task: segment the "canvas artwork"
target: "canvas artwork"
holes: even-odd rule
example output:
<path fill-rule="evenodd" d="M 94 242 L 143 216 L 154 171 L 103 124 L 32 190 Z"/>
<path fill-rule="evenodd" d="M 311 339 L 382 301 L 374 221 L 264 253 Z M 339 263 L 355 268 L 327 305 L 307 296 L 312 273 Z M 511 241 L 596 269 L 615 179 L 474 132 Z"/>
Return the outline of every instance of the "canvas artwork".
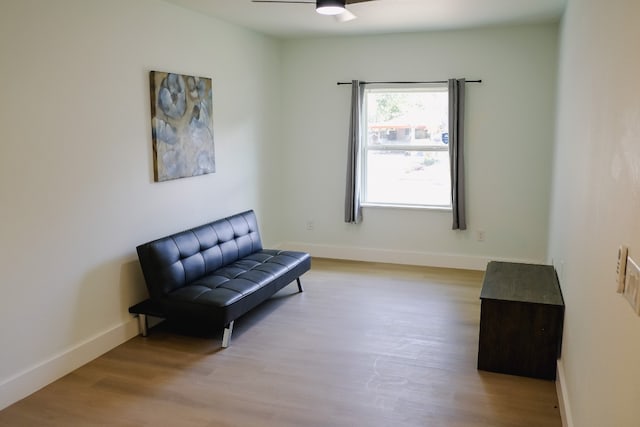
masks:
<path fill-rule="evenodd" d="M 150 71 L 150 78 L 153 150 L 154 158 L 154 178 L 156 182 L 207 174 L 215 172 L 215 163 L 212 108 L 212 82 L 210 78 L 197 77 L 166 72 Z"/>

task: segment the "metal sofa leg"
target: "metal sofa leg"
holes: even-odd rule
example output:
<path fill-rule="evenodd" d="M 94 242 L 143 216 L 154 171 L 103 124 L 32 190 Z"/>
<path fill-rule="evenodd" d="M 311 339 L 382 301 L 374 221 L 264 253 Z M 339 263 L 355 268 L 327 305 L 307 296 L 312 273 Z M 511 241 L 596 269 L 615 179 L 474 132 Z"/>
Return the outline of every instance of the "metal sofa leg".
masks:
<path fill-rule="evenodd" d="M 145 337 L 148 335 L 148 331 L 147 316 L 144 314 L 139 314 L 138 317 L 139 330 L 142 336 Z"/>
<path fill-rule="evenodd" d="M 225 348 L 229 347 L 234 323 L 234 321 L 231 321 L 224 329 L 224 330 L 222 342 L 222 347 Z"/>
<path fill-rule="evenodd" d="M 299 277 L 295 280 L 297 280 L 297 284 L 298 286 L 299 292 L 304 292 L 304 289 L 302 285 Z"/>

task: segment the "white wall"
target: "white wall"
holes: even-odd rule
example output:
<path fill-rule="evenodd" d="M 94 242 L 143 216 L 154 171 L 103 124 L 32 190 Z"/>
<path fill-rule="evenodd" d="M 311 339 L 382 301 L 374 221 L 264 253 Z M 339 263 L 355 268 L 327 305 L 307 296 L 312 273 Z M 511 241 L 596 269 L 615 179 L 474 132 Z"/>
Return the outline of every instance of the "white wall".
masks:
<path fill-rule="evenodd" d="M 489 258 L 541 262 L 546 259 L 557 58 L 557 28 L 556 24 L 489 29 L 364 37 L 304 39 L 285 42 L 283 52 L 283 137 L 285 145 L 286 183 L 285 238 L 288 246 L 309 250 L 312 254 L 331 257 L 484 269 Z M 468 201 L 468 232 L 451 231 L 450 212 L 365 208 L 363 224 L 355 226 L 343 223 L 350 86 L 336 86 L 337 81 L 364 80 L 443 80 L 452 77 L 484 80 L 482 84 L 467 84 L 466 138 Z M 486 241 L 476 241 L 476 230 L 486 231 Z M 306 229 L 308 219 L 316 223 L 313 232 Z"/>
<path fill-rule="evenodd" d="M 615 273 L 618 244 L 628 244 L 631 258 L 640 261 L 640 79 L 640 58 L 638 54 L 640 3 L 636 0 L 614 0 L 607 2 L 596 0 L 569 0 L 562 27 L 560 52 L 559 95 L 550 233 L 549 257 L 558 268 L 566 305 L 562 358 L 559 364 L 563 397 L 568 405 L 567 424 L 582 427 L 618 426 L 627 427 L 640 425 L 640 417 L 637 410 L 640 397 L 640 321 L 624 298 L 616 293 Z"/>
<path fill-rule="evenodd" d="M 278 192 L 271 190 L 279 179 L 279 141 L 273 137 L 278 128 L 280 87 L 280 49 L 273 40 L 156 0 L 13 0 L 0 3 L 0 236 L 0 408 L 25 395 L 132 336 L 138 329 L 126 309 L 146 295 L 134 248 L 144 241 L 248 208 L 255 208 L 263 224 L 263 237 L 267 243 L 277 238 Z M 213 77 L 215 135 L 217 170 L 216 174 L 153 184 L 148 73 L 150 69 Z"/>

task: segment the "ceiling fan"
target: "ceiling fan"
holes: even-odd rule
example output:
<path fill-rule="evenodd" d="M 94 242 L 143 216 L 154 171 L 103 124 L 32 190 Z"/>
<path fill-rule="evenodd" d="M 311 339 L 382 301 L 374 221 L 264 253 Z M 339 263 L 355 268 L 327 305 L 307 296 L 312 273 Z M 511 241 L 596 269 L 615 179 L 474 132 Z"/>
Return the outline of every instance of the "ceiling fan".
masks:
<path fill-rule="evenodd" d="M 319 14 L 335 16 L 338 21 L 343 22 L 350 21 L 357 17 L 348 10 L 344 7 L 347 5 L 366 2 L 375 0 L 312 0 L 306 1 L 302 0 L 298 1 L 294 0 L 252 0 L 252 2 L 259 3 L 279 3 L 316 4 L 316 10 Z"/>

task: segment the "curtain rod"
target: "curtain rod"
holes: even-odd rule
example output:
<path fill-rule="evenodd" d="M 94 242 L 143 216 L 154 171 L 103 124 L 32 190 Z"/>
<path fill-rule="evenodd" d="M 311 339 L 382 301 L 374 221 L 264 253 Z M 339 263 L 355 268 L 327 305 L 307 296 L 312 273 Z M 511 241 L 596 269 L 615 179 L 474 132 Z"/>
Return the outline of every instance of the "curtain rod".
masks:
<path fill-rule="evenodd" d="M 365 81 L 361 81 L 360 84 L 419 84 L 436 84 L 434 83 L 443 84 L 448 83 L 447 79 L 440 81 L 371 81 L 369 82 Z M 482 80 L 466 80 L 465 83 L 482 83 Z M 353 82 L 337 82 L 337 85 L 351 85 Z"/>

